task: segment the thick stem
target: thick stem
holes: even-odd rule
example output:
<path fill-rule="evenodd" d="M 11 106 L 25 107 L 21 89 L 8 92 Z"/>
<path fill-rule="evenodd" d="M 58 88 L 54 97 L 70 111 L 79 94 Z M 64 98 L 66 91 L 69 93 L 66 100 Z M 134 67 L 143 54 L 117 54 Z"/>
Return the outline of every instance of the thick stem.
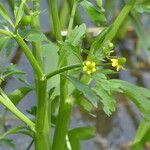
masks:
<path fill-rule="evenodd" d="M 47 80 L 45 80 L 45 77 L 42 81 L 35 73 L 35 81 L 37 100 L 37 106 L 36 123 L 36 127 L 35 142 L 35 146 L 36 150 L 50 150 L 50 127 L 49 116 L 52 114 L 49 114 L 49 107 L 47 93 Z M 35 58 L 39 63 L 40 67 L 42 68 L 43 64 L 42 63 L 41 55 L 42 47 L 41 42 L 32 42 L 32 51 Z M 40 30 L 40 24 L 39 15 L 38 15 L 34 17 L 31 24 L 31 27 L 36 30 Z M 39 0 L 35 0 L 34 2 L 33 0 L 33 11 L 35 11 L 35 12 L 40 10 L 40 2 Z"/>
<path fill-rule="evenodd" d="M 29 48 L 19 34 L 16 34 L 14 37 L 15 39 L 18 43 L 22 49 L 26 56 L 33 68 L 38 77 L 41 78 L 43 77 L 43 73 L 41 67 L 40 68 L 39 64 L 33 55 Z"/>
<path fill-rule="evenodd" d="M 68 95 L 68 86 L 67 79 L 63 76 L 61 74 L 60 79 L 60 101 L 59 112 L 57 117 L 57 121 L 56 125 L 55 132 L 53 140 L 52 150 L 63 150 L 65 149 L 66 137 L 68 130 L 68 125 L 70 118 L 72 106 L 70 100 L 71 99 L 67 99 Z M 69 33 L 71 32 L 74 19 L 74 17 L 77 3 L 76 5 L 75 3 L 72 11 L 71 19 L 70 17 L 69 30 L 70 30 Z M 67 65 L 67 57 L 63 62 L 60 67 L 63 67 Z M 62 53 L 60 50 L 60 60 L 61 58 Z M 74 1 L 75 2 L 76 4 L 76 1 Z"/>
<path fill-rule="evenodd" d="M 65 148 L 66 138 L 68 129 L 68 125 L 70 118 L 72 107 L 73 102 L 72 98 L 68 97 L 70 98 L 65 99 L 65 101 L 60 101 L 60 106 L 64 106 L 62 107 L 60 107 L 59 111 L 59 115 L 57 119 L 57 125 L 55 129 L 55 133 L 54 137 L 52 150 L 64 150 Z"/>
<path fill-rule="evenodd" d="M 41 67 L 42 67 L 42 63 L 41 56 L 42 47 L 41 42 L 32 42 L 32 51 L 34 56 L 38 62 Z M 32 29 L 39 30 L 40 30 L 40 22 L 39 15 L 36 15 L 32 20 L 31 25 Z M 40 3 L 39 0 L 37 0 L 33 2 L 33 11 L 39 11 L 40 7 Z"/>
<path fill-rule="evenodd" d="M 36 117 L 36 127 L 35 142 L 35 146 L 36 150 L 50 150 L 50 129 L 49 116 L 48 112 L 49 108 L 48 100 L 46 91 L 47 85 L 47 81 L 45 80 L 40 80 L 42 81 L 38 81 L 38 86 L 39 84 L 37 91 L 38 104 Z"/>
<path fill-rule="evenodd" d="M 67 24 L 68 24 L 69 8 L 70 10 L 69 5 L 67 0 L 62 0 L 59 11 L 59 16 L 61 25 L 61 29 L 65 29 Z"/>
<path fill-rule="evenodd" d="M 49 5 L 50 5 L 51 9 L 52 18 L 54 33 L 57 40 L 62 40 L 61 31 L 60 23 L 58 11 L 57 4 L 57 0 L 47 0 Z"/>

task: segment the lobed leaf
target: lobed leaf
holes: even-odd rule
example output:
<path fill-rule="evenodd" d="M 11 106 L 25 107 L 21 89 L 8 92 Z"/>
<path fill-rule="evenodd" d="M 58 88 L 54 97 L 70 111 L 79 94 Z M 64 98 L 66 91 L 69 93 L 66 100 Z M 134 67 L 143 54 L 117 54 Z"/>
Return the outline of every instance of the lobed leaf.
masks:
<path fill-rule="evenodd" d="M 0 4 L 0 15 L 7 21 L 14 27 L 14 26 L 9 16 L 9 15 L 1 3 Z"/>
<path fill-rule="evenodd" d="M 103 24 L 107 23 L 106 22 L 106 19 L 104 13 L 104 9 L 102 7 L 98 9 L 95 7 L 94 7 L 92 3 L 86 0 L 82 0 L 80 3 L 81 5 L 84 9 L 86 13 L 90 19 L 91 20 L 96 23 L 100 25 Z"/>
<path fill-rule="evenodd" d="M 12 92 L 8 94 L 8 98 L 12 101 L 14 105 L 17 105 L 29 92 L 33 90 L 31 87 L 23 87 L 18 89 L 17 89 Z"/>
<path fill-rule="evenodd" d="M 71 83 L 72 81 L 72 83 L 77 89 L 78 90 L 83 93 L 84 96 L 88 99 L 91 104 L 93 104 L 93 106 L 97 107 L 98 96 L 97 98 L 96 93 L 94 93 L 90 87 L 88 85 L 84 84 L 75 78 L 70 76 L 65 76 Z"/>
<path fill-rule="evenodd" d="M 95 135 L 96 130 L 95 127 L 88 126 L 86 127 L 81 127 L 75 128 L 70 130 L 68 134 L 70 145 L 71 143 L 71 149 L 74 150 L 79 150 L 80 148 L 80 141 L 83 140 L 87 140 L 93 138 Z"/>
<path fill-rule="evenodd" d="M 74 46 L 78 46 L 84 36 L 86 32 L 86 25 L 84 24 L 79 25 L 81 26 L 76 26 L 75 28 L 70 34 L 67 40 L 66 41 L 72 45 Z"/>

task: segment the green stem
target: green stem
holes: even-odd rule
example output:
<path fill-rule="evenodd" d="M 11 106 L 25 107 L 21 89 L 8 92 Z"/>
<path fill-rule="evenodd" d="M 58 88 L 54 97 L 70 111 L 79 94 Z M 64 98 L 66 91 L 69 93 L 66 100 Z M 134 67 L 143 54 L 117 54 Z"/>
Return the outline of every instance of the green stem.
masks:
<path fill-rule="evenodd" d="M 43 72 L 40 66 L 39 65 L 39 64 L 33 55 L 29 48 L 26 44 L 22 38 L 19 34 L 16 34 L 14 37 L 15 39 L 18 43 L 22 49 L 29 61 L 38 77 L 41 78 L 43 77 Z"/>
<path fill-rule="evenodd" d="M 68 32 L 67 36 L 68 38 L 72 29 L 75 15 L 78 2 L 75 0 L 73 4 L 72 13 L 71 11 L 71 16 L 68 28 Z"/>
<path fill-rule="evenodd" d="M 77 65 L 66 66 L 52 72 L 47 74 L 45 77 L 47 79 L 48 79 L 56 75 L 69 70 L 81 67 L 83 65 L 79 64 L 75 64 Z"/>
<path fill-rule="evenodd" d="M 71 97 L 67 98 L 66 97 L 65 101 L 60 101 L 60 106 L 64 106 L 62 107 L 60 107 L 58 119 L 57 117 L 57 125 L 55 129 L 55 133 L 54 137 L 52 150 L 64 150 L 65 148 L 65 143 L 67 142 L 65 142 L 67 134 L 68 129 L 68 125 L 70 118 L 73 102 L 72 98 Z"/>
<path fill-rule="evenodd" d="M 83 21 L 82 20 L 79 12 L 77 8 L 77 10 L 75 14 L 75 18 L 74 19 L 76 24 L 79 25 L 83 23 Z M 85 41 L 90 44 L 91 44 L 91 43 L 93 40 L 91 36 L 87 33 L 85 36 Z M 74 0 L 68 0 L 68 3 L 70 7 L 68 8 L 72 8 L 73 4 L 74 4 Z"/>
<path fill-rule="evenodd" d="M 110 31 L 106 34 L 104 41 L 104 42 L 110 40 L 111 41 L 115 36 L 120 27 L 125 20 L 125 19 L 129 13 L 131 11 L 137 0 L 129 0 L 131 1 L 127 3 L 124 7 L 115 21 L 111 27 Z"/>
<path fill-rule="evenodd" d="M 12 37 L 13 35 L 13 33 L 9 31 L 7 31 L 0 29 L 0 34 Z"/>
<path fill-rule="evenodd" d="M 61 25 L 61 29 L 65 29 L 67 24 L 68 24 L 69 11 L 70 11 L 69 5 L 67 0 L 62 0 L 60 7 L 59 16 Z"/>
<path fill-rule="evenodd" d="M 72 65 L 63 67 L 50 73 L 46 74 L 45 77 L 47 80 L 52 77 L 56 75 L 64 72 L 67 71 L 78 68 L 82 67 L 82 65 L 80 64 L 75 64 L 77 65 Z M 111 63 L 105 63 L 103 64 L 96 64 L 96 66 L 111 66 Z"/>
<path fill-rule="evenodd" d="M 29 128 L 35 132 L 35 124 L 29 119 L 21 112 L 17 109 L 17 108 L 11 101 L 7 96 L 2 90 L 1 88 L 0 90 L 0 95 L 1 93 L 0 98 L 0 103 L 1 103 L 15 115 L 21 120 L 28 126 L 31 127 Z"/>
<path fill-rule="evenodd" d="M 52 114 L 49 114 L 49 106 L 47 94 L 47 80 L 45 80 L 45 77 L 42 81 L 36 74 L 36 71 L 35 73 L 35 81 L 37 100 L 37 108 L 36 119 L 36 123 L 35 128 L 36 126 L 35 142 L 35 146 L 36 150 L 50 150 L 50 127 L 49 116 Z M 41 57 L 42 46 L 41 42 L 32 42 L 32 51 L 35 58 L 38 62 L 41 68 L 42 68 L 43 64 Z M 33 19 L 31 25 L 32 28 L 36 30 L 40 30 L 40 24 L 39 15 L 36 15 Z M 36 12 L 40 11 L 40 0 L 34 0 L 33 3 L 33 11 Z"/>
<path fill-rule="evenodd" d="M 67 98 L 68 94 L 68 86 L 66 78 L 64 76 L 60 75 L 60 99 L 59 112 L 57 117 L 57 121 L 54 135 L 52 149 L 55 150 L 64 150 L 65 144 L 65 138 L 67 131 L 66 127 L 68 126 L 68 122 L 67 121 L 63 121 L 65 122 L 64 124 L 66 125 L 61 126 L 63 119 L 63 114 L 65 110 L 64 110 L 67 104 L 66 103 Z M 57 2 L 56 0 L 50 0 L 51 8 L 52 17 L 53 21 L 53 26 L 55 34 L 57 40 L 61 40 L 62 41 L 60 26 L 60 23 L 58 15 Z M 65 59 L 62 63 L 60 67 L 63 67 L 67 65 L 67 59 Z M 60 58 L 61 60 L 62 53 L 60 49 Z M 67 119 L 69 120 L 69 115 Z"/>
<path fill-rule="evenodd" d="M 57 4 L 57 0 L 47 0 L 49 5 L 50 5 L 51 9 L 51 11 L 53 26 L 54 32 L 56 39 L 61 41 L 62 40 L 61 31 L 60 23 L 58 11 Z"/>
<path fill-rule="evenodd" d="M 35 137 L 35 146 L 36 150 L 50 150 L 50 130 L 49 115 L 48 113 L 49 107 L 47 93 L 46 89 L 47 85 L 47 81 L 45 80 L 40 80 L 42 81 L 38 81 L 38 86 L 39 84 L 37 91 L 38 102 L 37 107 L 38 105 L 37 109 L 36 120 L 36 132 L 37 130 Z"/>
<path fill-rule="evenodd" d="M 41 54 L 40 54 L 42 50 L 42 47 L 41 42 L 32 42 L 32 51 L 35 58 L 38 62 L 41 67 L 42 67 L 42 65 Z M 40 30 L 40 24 L 39 15 L 37 15 L 33 17 L 31 24 L 32 29 L 39 30 Z M 39 11 L 40 7 L 40 1 L 39 0 L 35 0 L 34 2 L 33 0 L 33 10 L 34 12 Z"/>

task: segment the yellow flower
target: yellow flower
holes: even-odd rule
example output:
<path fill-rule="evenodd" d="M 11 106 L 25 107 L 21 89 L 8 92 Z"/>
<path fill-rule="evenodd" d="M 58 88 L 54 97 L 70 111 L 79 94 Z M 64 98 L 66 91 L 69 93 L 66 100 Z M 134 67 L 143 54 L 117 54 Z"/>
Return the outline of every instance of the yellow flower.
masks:
<path fill-rule="evenodd" d="M 96 66 L 95 62 L 90 61 L 86 61 L 84 64 L 83 69 L 83 71 L 90 75 L 95 72 L 96 72 Z"/>
<path fill-rule="evenodd" d="M 111 58 L 112 66 L 116 68 L 117 72 L 118 71 L 123 68 L 121 64 L 120 65 L 118 59 L 112 59 Z"/>

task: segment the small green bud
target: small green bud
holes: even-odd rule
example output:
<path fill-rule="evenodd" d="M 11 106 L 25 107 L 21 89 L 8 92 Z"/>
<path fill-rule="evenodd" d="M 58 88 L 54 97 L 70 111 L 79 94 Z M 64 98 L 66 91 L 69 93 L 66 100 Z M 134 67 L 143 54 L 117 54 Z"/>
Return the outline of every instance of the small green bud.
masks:
<path fill-rule="evenodd" d="M 114 44 L 110 42 L 109 42 L 108 46 L 110 46 L 108 47 L 112 49 L 114 46 Z"/>
<path fill-rule="evenodd" d="M 121 65 L 125 64 L 126 62 L 126 58 L 124 57 L 122 57 L 118 59 L 118 64 Z"/>
<path fill-rule="evenodd" d="M 108 49 L 104 46 L 101 48 L 104 50 Z"/>
<path fill-rule="evenodd" d="M 101 0 L 96 0 L 98 6 L 101 7 L 102 7 L 103 3 L 103 1 Z"/>
<path fill-rule="evenodd" d="M 28 16 L 24 16 L 21 20 L 20 23 L 22 26 L 26 26 L 30 24 L 32 20 L 32 17 L 27 15 Z"/>

